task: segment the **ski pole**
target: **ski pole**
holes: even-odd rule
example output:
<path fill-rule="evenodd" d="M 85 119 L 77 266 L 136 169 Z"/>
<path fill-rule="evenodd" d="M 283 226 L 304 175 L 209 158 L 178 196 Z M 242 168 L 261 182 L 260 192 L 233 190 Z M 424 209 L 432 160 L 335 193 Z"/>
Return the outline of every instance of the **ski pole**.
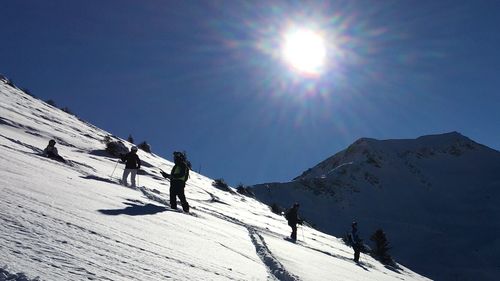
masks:
<path fill-rule="evenodd" d="M 118 159 L 112 173 L 110 176 L 110 180 L 111 180 L 113 176 L 118 164 L 120 159 Z"/>
<path fill-rule="evenodd" d="M 301 228 L 301 230 L 303 238 L 303 242 L 305 242 L 304 234 L 303 227 L 304 226 L 299 227 Z"/>
<path fill-rule="evenodd" d="M 364 243 L 363 243 L 361 248 L 360 251 L 359 258 L 360 256 L 360 261 L 362 262 L 364 261 L 363 257 L 362 253 L 363 255 L 363 250 L 367 249 L 366 248 L 364 245 Z"/>
<path fill-rule="evenodd" d="M 137 174 L 137 186 L 140 186 L 139 175 L 138 173 Z M 140 170 L 136 171 L 139 172 L 138 171 Z"/>

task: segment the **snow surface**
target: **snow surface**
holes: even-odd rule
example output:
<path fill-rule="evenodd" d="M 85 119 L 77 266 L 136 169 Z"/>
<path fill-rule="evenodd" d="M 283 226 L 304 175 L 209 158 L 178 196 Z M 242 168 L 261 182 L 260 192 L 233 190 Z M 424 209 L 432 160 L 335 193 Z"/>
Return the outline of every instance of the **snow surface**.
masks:
<path fill-rule="evenodd" d="M 439 280 L 500 280 L 500 152 L 479 144 L 456 132 L 426 136 L 407 140 L 379 140 L 362 138 L 347 148 L 306 171 L 291 182 L 283 183 L 269 183 L 254 186 L 253 190 L 257 198 L 270 205 L 274 203 L 286 208 L 296 201 L 301 202 L 301 214 L 319 229 L 333 235 L 343 236 L 348 231 L 353 220 L 357 220 L 364 243 L 370 243 L 369 237 L 380 227 L 384 230 L 392 247 L 391 252 L 397 261 L 429 277 Z"/>
<path fill-rule="evenodd" d="M 169 183 L 161 177 L 158 168 L 168 171 L 174 164 L 155 155 L 139 151 L 143 172 L 138 177 L 139 188 L 127 188 L 116 183 L 125 166 L 104 151 L 105 146 L 101 141 L 108 133 L 28 95 L 0 81 L 0 224 L 0 280 L 430 280 L 402 266 L 390 268 L 363 254 L 359 266 L 352 261 L 353 251 L 338 239 L 308 227 L 299 228 L 299 242 L 295 244 L 282 239 L 291 232 L 284 218 L 271 212 L 267 206 L 251 198 L 212 187 L 213 180 L 192 171 L 186 189 L 187 198 L 192 207 L 192 214 L 186 214 L 171 210 L 168 203 Z M 68 165 L 40 156 L 49 139 L 57 139 L 59 154 L 71 161 Z"/>

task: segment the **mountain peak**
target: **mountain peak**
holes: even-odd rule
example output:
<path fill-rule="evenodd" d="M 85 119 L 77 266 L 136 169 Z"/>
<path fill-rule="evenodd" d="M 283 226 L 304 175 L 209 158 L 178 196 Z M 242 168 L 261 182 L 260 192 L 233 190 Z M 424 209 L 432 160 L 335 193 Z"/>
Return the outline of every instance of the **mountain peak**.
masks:
<path fill-rule="evenodd" d="M 430 139 L 446 141 L 466 140 L 470 140 L 469 138 L 456 131 L 452 131 L 452 132 L 443 133 L 439 134 L 434 134 L 421 136 L 417 138 L 417 140 L 421 140 Z"/>
<path fill-rule="evenodd" d="M 423 136 L 413 139 L 378 140 L 370 138 L 360 138 L 348 147 L 311 168 L 291 182 L 275 184 L 266 189 L 266 184 L 255 186 L 254 191 L 257 198 L 269 204 L 285 206 L 290 202 L 301 201 L 302 215 L 318 227 L 332 234 L 342 235 L 354 217 L 363 227 L 364 231 L 372 231 L 382 228 L 386 233 L 390 233 L 394 252 L 403 262 L 421 270 L 437 280 L 450 280 L 458 276 L 473 280 L 497 280 L 496 264 L 488 261 L 498 260 L 499 246 L 477 248 L 475 237 L 479 232 L 488 235 L 485 241 L 496 240 L 495 226 L 484 223 L 486 213 L 489 221 L 499 219 L 498 200 L 500 196 L 500 152 L 479 144 L 455 131 L 447 133 Z M 477 268 L 482 276 L 477 276 L 470 268 Z M 468 264 L 467 270 L 459 269 L 462 264 Z M 441 255 L 428 255 L 437 249 Z M 451 266 L 443 268 L 443 263 Z"/>
<path fill-rule="evenodd" d="M 389 161 L 402 155 L 417 155 L 417 157 L 431 157 L 438 155 L 446 154 L 456 156 L 462 155 L 468 151 L 490 149 L 473 141 L 469 138 L 456 131 L 446 133 L 421 136 L 415 139 L 394 139 L 380 140 L 372 138 L 362 137 L 355 141 L 344 150 L 337 153 L 304 172 L 299 176 L 294 179 L 323 177 L 339 167 L 343 166 L 347 163 L 355 163 L 368 162 L 379 168 L 380 168 L 382 160 Z"/>

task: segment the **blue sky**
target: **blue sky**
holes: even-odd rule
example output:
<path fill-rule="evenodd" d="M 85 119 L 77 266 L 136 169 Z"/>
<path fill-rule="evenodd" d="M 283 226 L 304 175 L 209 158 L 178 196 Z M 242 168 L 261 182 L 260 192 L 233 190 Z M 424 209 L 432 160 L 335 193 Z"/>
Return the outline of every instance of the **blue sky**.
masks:
<path fill-rule="evenodd" d="M 223 178 L 233 185 L 289 180 L 362 137 L 381 138 L 414 138 L 422 135 L 457 131 L 483 144 L 500 150 L 500 55 L 498 49 L 500 45 L 500 1 L 367 1 L 41 1 L 2 1 L 0 12 L 0 72 L 41 99 L 52 99 L 60 106 L 67 106 L 80 117 L 125 139 L 131 133 L 137 142 L 147 139 L 155 153 L 170 159 L 173 150 L 186 150 L 195 170 L 214 178 Z M 279 54 L 283 34 L 289 25 L 310 27 L 321 31 L 328 45 L 327 66 L 324 72 L 315 77 L 301 75 L 284 63 Z"/>

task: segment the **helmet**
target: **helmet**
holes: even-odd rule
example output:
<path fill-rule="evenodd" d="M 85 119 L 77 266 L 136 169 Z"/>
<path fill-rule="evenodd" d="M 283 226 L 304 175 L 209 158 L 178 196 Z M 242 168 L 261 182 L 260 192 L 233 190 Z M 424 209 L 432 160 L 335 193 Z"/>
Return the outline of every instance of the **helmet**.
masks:
<path fill-rule="evenodd" d="M 137 146 L 133 146 L 131 149 L 131 151 L 136 151 L 134 152 L 138 151 L 138 150 Z"/>
<path fill-rule="evenodd" d="M 296 201 L 293 205 L 293 207 L 300 207 L 300 204 L 297 202 Z"/>
<path fill-rule="evenodd" d="M 175 160 L 175 158 L 184 159 L 184 154 L 182 152 L 174 151 L 173 154 Z"/>
<path fill-rule="evenodd" d="M 52 139 L 49 141 L 49 145 L 55 145 L 56 143 L 56 141 Z"/>

